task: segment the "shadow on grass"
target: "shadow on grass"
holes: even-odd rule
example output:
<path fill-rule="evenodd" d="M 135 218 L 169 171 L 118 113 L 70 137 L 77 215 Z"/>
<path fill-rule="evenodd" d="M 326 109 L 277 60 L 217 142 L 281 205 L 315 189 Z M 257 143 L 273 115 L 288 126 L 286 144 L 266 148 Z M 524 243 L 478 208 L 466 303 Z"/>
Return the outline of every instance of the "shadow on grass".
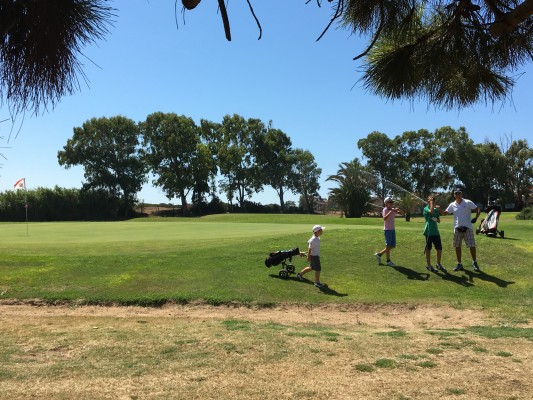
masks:
<path fill-rule="evenodd" d="M 501 240 L 508 241 L 506 240 L 513 241 L 520 241 L 521 239 L 509 237 L 503 237 L 503 238 L 499 236 L 492 237 L 488 236 L 485 236 L 488 238 L 492 240 L 492 239 L 497 240 Z"/>
<path fill-rule="evenodd" d="M 475 278 L 494 283 L 498 286 L 504 288 L 506 288 L 508 285 L 516 283 L 513 281 L 506 281 L 497 277 L 488 274 L 482 271 L 478 272 L 466 271 L 464 273 L 467 275 L 470 282 L 473 282 Z"/>
<path fill-rule="evenodd" d="M 390 268 L 394 269 L 399 272 L 403 274 L 408 278 L 406 279 L 414 280 L 427 281 L 429 278 L 430 274 L 428 273 L 421 273 L 412 269 L 401 266 L 396 265 L 396 266 Z"/>
<path fill-rule="evenodd" d="M 444 280 L 450 281 L 450 282 L 458 284 L 465 287 L 469 287 L 474 286 L 471 278 L 464 275 L 458 276 L 447 273 L 437 271 L 432 273 Z M 394 267 L 390 267 L 407 276 L 408 279 L 415 280 L 427 281 L 430 277 L 430 273 L 421 273 L 412 269 L 397 265 Z"/>
<path fill-rule="evenodd" d="M 294 281 L 298 283 L 306 284 L 314 286 L 314 282 L 309 280 L 305 278 L 304 277 L 302 281 L 295 277 L 291 277 L 287 279 L 282 278 L 278 275 L 271 274 L 269 275 L 271 278 L 275 278 L 286 281 Z M 328 295 L 340 297 L 345 297 L 349 295 L 347 294 L 340 293 L 331 288 L 327 286 L 320 288 L 316 288 L 318 289 L 323 293 Z"/>
<path fill-rule="evenodd" d="M 446 280 L 459 285 L 466 287 L 470 287 L 474 286 L 474 285 L 471 278 L 464 275 L 455 275 L 448 273 L 444 273 L 440 271 L 435 271 L 437 272 L 432 272 L 437 276 L 438 276 L 444 280 Z"/>

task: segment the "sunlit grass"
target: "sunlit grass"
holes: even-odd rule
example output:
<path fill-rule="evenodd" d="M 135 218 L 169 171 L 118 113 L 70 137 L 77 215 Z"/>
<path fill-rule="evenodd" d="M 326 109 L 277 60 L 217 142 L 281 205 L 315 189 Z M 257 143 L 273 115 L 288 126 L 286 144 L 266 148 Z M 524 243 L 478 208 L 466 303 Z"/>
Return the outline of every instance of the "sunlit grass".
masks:
<path fill-rule="evenodd" d="M 444 217 L 440 225 L 443 244 L 443 263 L 450 273 L 429 273 L 425 268 L 423 218 L 412 218 L 410 223 L 399 217 L 396 222 L 398 247 L 392 251 L 392 259 L 398 267 L 378 266 L 373 254 L 383 248 L 382 220 L 378 218 L 345 219 L 338 216 L 227 214 L 196 218 L 160 218 L 113 222 L 0 223 L 0 299 L 43 299 L 48 302 L 69 301 L 93 304 L 109 303 L 159 305 L 169 301 L 184 303 L 200 299 L 214 305 L 235 301 L 245 305 L 260 304 L 266 306 L 282 302 L 329 303 L 431 303 L 499 310 L 509 319 L 529 321 L 533 314 L 533 251 L 529 247 L 533 240 L 532 221 L 518 221 L 504 213 L 500 221 L 500 228 L 506 231 L 505 238 L 490 238 L 483 235 L 476 236 L 481 273 L 474 273 L 470 266 L 468 249 L 464 249 L 463 262 L 467 270 L 459 273 L 452 272 L 456 254 L 451 246 L 452 232 L 452 217 Z M 264 261 L 269 252 L 297 247 L 305 251 L 312 227 L 316 223 L 326 226 L 322 239 L 322 280 L 328 284 L 328 290 L 321 291 L 312 286 L 313 274 L 306 275 L 307 281 L 299 282 L 293 276 L 286 280 L 279 278 L 280 267 L 265 268 Z M 306 265 L 305 258 L 295 257 L 293 263 L 297 271 Z"/>

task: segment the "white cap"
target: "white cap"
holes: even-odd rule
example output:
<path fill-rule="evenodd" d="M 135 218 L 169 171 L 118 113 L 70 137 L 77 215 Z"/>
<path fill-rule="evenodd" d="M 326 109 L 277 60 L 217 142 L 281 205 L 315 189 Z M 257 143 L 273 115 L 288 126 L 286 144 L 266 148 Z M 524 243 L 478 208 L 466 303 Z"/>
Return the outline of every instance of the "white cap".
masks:
<path fill-rule="evenodd" d="M 394 201 L 391 197 L 387 197 L 386 199 L 385 197 L 384 203 L 386 204 L 390 202 L 394 202 Z"/>
<path fill-rule="evenodd" d="M 315 233 L 321 230 L 323 230 L 326 228 L 320 225 L 316 225 L 312 227 L 314 228 L 312 229 L 313 233 Z"/>

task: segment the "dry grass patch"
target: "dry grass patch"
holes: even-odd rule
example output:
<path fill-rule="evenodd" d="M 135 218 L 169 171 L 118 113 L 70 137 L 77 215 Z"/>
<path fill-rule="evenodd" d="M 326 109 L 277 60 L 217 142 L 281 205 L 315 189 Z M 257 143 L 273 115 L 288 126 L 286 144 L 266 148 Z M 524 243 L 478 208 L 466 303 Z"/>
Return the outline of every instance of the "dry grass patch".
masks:
<path fill-rule="evenodd" d="M 483 326 L 490 327 L 498 324 L 481 311 L 425 307 L 417 308 L 401 306 L 335 306 L 313 307 L 287 305 L 269 309 L 253 309 L 241 307 L 167 306 L 159 309 L 104 307 L 33 307 L 22 305 L 0 306 L 0 333 L 2 337 L 0 352 L 0 398 L 38 399 L 158 399 L 165 398 L 188 399 L 347 399 L 421 399 L 438 397 L 444 399 L 526 399 L 533 391 L 531 341 L 527 334 L 532 325 L 524 324 L 516 336 L 492 338 L 479 334 L 470 328 Z"/>

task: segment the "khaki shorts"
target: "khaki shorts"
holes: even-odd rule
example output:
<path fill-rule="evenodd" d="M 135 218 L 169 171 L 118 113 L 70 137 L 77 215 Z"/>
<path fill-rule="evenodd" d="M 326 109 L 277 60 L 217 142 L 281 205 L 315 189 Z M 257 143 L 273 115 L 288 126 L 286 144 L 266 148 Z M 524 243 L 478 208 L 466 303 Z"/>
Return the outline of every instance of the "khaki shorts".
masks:
<path fill-rule="evenodd" d="M 467 229 L 466 232 L 459 232 L 456 230 L 454 230 L 453 245 L 453 247 L 460 247 L 463 245 L 462 244 L 463 239 L 467 247 L 471 248 L 475 247 L 475 243 L 474 234 L 472 229 Z"/>

